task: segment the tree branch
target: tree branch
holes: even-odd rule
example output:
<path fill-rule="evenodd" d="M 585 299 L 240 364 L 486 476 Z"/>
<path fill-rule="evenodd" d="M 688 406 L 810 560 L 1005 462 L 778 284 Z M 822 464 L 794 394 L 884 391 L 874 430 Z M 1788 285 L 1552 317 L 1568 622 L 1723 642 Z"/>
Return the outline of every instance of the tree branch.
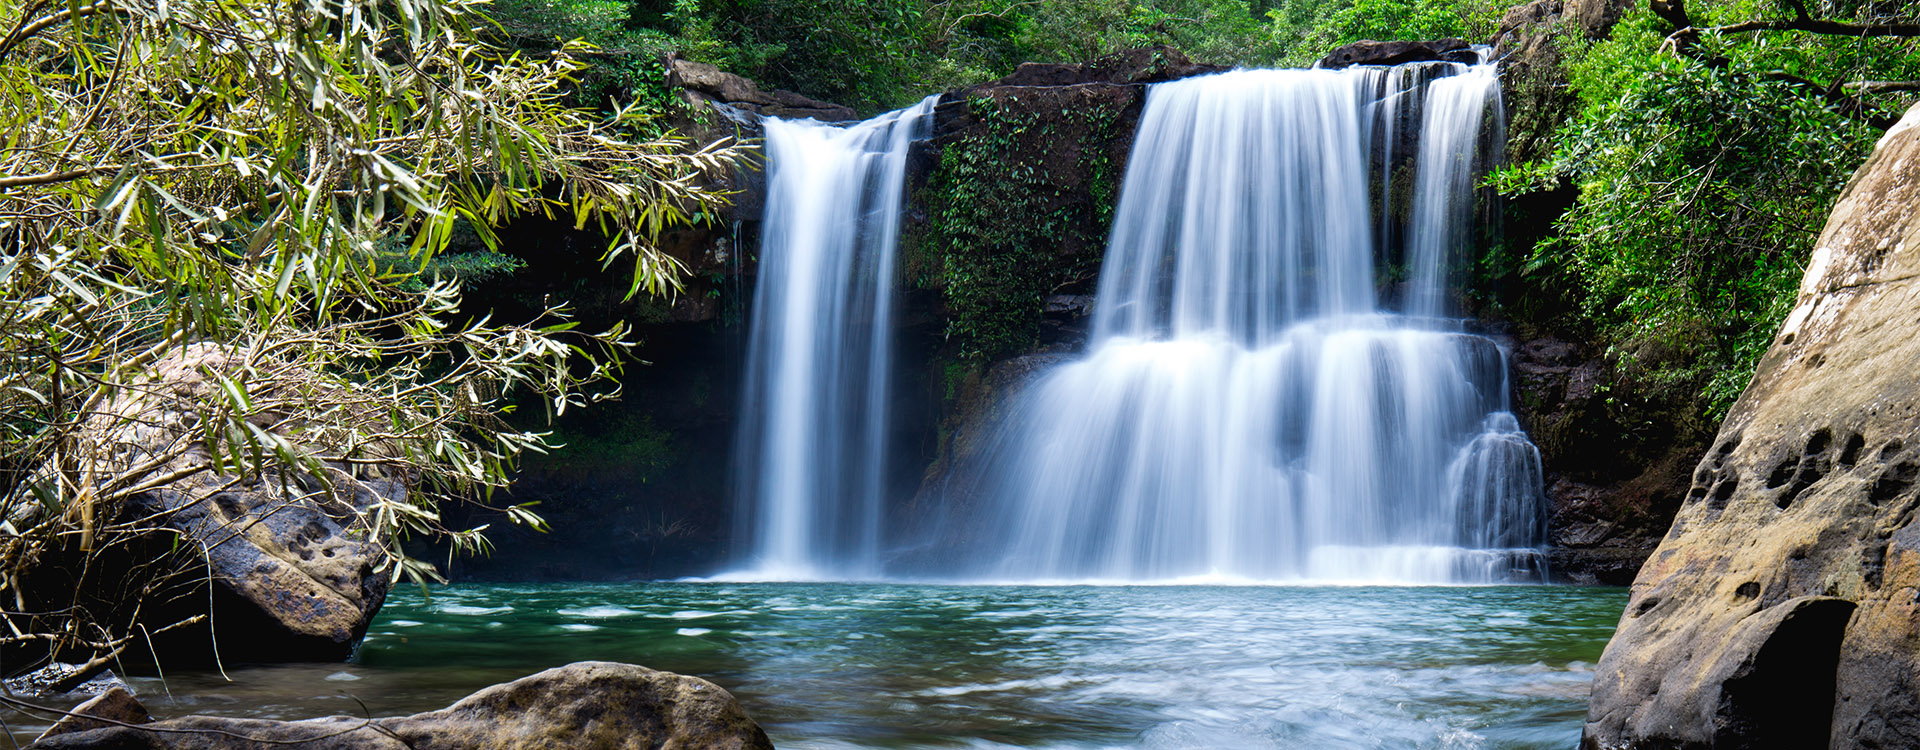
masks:
<path fill-rule="evenodd" d="M 1704 33 L 1719 33 L 1726 34 L 1768 31 L 1799 31 L 1827 35 L 1859 37 L 1920 37 L 1920 23 L 1895 23 L 1861 24 L 1805 17 L 1788 20 L 1755 20 L 1721 26 L 1684 30 L 1695 34 Z"/>
<path fill-rule="evenodd" d="M 80 169 L 25 175 L 0 177 L 0 189 L 60 183 L 122 169 L 126 165 L 102 165 Z"/>
<path fill-rule="evenodd" d="M 1851 23 L 1812 18 L 1803 0 L 1783 0 L 1796 17 L 1789 20 L 1757 20 L 1721 26 L 1705 27 L 1695 26 L 1683 0 L 1650 0 L 1651 11 L 1678 29 L 1666 38 L 1663 49 L 1671 49 L 1678 55 L 1694 58 L 1716 69 L 1727 67 L 1729 61 L 1724 57 L 1700 54 L 1697 44 L 1704 33 L 1722 34 L 1767 31 L 1798 31 L 1827 35 L 1866 37 L 1920 37 L 1920 23 Z M 1920 91 L 1920 82 L 1858 82 L 1826 84 L 1786 73 L 1777 72 L 1761 76 L 1808 89 L 1841 114 L 1883 129 L 1892 127 L 1898 120 L 1860 95 L 1898 91 Z M 1861 94 L 1849 94 L 1848 89 L 1856 90 Z"/>
<path fill-rule="evenodd" d="M 95 15 L 105 12 L 116 12 L 107 1 L 103 0 L 92 4 L 65 9 L 20 26 L 0 41 L 0 58 L 4 58 L 20 44 L 51 27 L 79 18 Z"/>
<path fill-rule="evenodd" d="M 1858 90 L 1864 93 L 1880 93 L 1910 91 L 1920 91 L 1920 81 L 1856 81 L 1842 84 L 1842 88 Z"/>

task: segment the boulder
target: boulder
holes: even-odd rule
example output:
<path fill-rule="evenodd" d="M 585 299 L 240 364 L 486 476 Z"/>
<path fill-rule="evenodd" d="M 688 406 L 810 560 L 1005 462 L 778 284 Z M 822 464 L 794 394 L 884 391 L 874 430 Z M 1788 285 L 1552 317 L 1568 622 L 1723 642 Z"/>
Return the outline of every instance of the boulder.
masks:
<path fill-rule="evenodd" d="M 301 721 L 280 721 L 189 716 L 132 727 L 119 725 L 46 737 L 30 746 L 36 750 L 269 750 L 339 750 L 392 747 L 419 750 L 547 750 L 553 748 L 751 750 L 772 750 L 766 735 L 727 691 L 705 680 L 621 663 L 580 662 L 481 690 L 447 708 L 400 718 L 368 719 L 339 716 Z"/>
<path fill-rule="evenodd" d="M 154 721 L 143 705 L 126 688 L 114 687 L 81 704 L 73 709 L 40 735 L 37 741 L 56 736 L 119 726 L 147 724 Z"/>
<path fill-rule="evenodd" d="M 686 59 L 675 53 L 664 57 L 667 85 L 681 89 L 696 108 L 711 102 L 759 115 L 791 119 L 816 119 L 827 122 L 840 122 L 860 119 L 851 108 L 817 100 L 786 90 L 765 91 L 749 79 L 722 70 L 715 66 Z"/>
<path fill-rule="evenodd" d="M 1881 142 L 1839 200 L 1813 252 L 1794 308 L 1702 462 L 1671 530 L 1637 578 L 1617 633 L 1598 664 L 1583 748 L 1917 747 L 1920 743 L 1920 509 L 1920 338 L 1912 335 L 1920 316 L 1920 107 L 1914 108 Z"/>
<path fill-rule="evenodd" d="M 1320 60 L 1316 67 L 1335 69 L 1358 65 L 1389 66 L 1420 62 L 1446 62 L 1469 63 L 1477 62 L 1480 54 L 1461 38 L 1423 41 L 1359 41 L 1335 49 Z"/>
<path fill-rule="evenodd" d="M 247 385 L 256 404 L 281 397 L 300 404 L 323 398 L 330 384 L 298 366 L 245 363 L 241 354 L 221 344 L 197 343 L 180 347 L 157 362 L 146 385 L 125 390 L 85 424 L 74 439 L 73 455 L 87 457 L 73 474 L 149 488 L 92 511 L 115 528 L 115 540 L 94 554 L 81 549 L 58 549 L 29 572 L 26 588 L 53 610 L 79 596 L 94 619 L 118 628 L 126 621 L 160 634 L 168 626 L 200 615 L 200 627 L 174 630 L 154 639 L 154 650 L 172 662 L 210 662 L 214 642 L 228 661 L 303 661 L 344 659 L 351 654 L 383 602 L 390 584 L 385 548 L 370 539 L 360 513 L 380 500 L 402 501 L 409 490 L 405 476 L 389 476 L 379 463 L 322 465 L 332 490 L 319 486 L 315 476 L 230 476 L 214 470 L 197 421 L 207 402 L 221 400 L 221 376 Z M 260 414 L 254 425 L 297 443 L 309 427 L 294 415 Z M 30 528 L 38 508 L 15 508 L 14 528 Z"/>

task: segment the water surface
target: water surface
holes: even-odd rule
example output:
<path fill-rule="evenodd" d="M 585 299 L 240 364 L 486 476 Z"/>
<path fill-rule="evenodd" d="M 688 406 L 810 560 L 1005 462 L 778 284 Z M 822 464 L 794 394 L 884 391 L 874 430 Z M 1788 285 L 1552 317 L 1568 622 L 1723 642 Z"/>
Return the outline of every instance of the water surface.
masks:
<path fill-rule="evenodd" d="M 1579 737 L 1590 672 L 1625 603 L 1625 590 L 1566 587 L 1094 587 L 649 583 L 621 585 L 472 585 L 395 591 L 354 663 L 228 669 L 232 683 L 208 673 L 132 680 L 153 712 L 300 718 L 334 713 L 392 715 L 439 708 L 483 686 L 576 660 L 615 660 L 706 677 L 733 691 L 781 748 L 921 747 L 1390 748 L 1572 748 Z"/>

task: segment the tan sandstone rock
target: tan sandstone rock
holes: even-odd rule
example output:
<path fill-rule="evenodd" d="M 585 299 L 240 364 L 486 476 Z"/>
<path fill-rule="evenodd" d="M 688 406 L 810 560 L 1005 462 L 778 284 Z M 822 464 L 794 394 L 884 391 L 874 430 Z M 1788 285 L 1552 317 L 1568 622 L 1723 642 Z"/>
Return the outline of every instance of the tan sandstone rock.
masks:
<path fill-rule="evenodd" d="M 1915 481 L 1920 478 L 1920 106 L 1884 137 L 1838 202 L 1808 266 L 1796 306 L 1694 477 L 1692 490 L 1660 548 L 1639 574 L 1618 631 L 1599 664 L 1583 748 L 1920 748 L 1920 504 Z"/>

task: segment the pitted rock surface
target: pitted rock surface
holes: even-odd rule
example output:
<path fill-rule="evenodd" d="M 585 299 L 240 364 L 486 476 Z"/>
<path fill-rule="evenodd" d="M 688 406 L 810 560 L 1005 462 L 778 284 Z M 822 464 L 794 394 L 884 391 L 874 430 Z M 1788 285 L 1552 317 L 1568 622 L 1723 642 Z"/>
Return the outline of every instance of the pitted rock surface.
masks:
<path fill-rule="evenodd" d="M 1584 748 L 1920 747 L 1920 467 L 1920 265 L 1920 106 L 1887 134 L 1839 200 L 1816 247 L 1793 310 L 1704 460 L 1670 532 L 1636 579 L 1630 604 L 1597 669 Z"/>

